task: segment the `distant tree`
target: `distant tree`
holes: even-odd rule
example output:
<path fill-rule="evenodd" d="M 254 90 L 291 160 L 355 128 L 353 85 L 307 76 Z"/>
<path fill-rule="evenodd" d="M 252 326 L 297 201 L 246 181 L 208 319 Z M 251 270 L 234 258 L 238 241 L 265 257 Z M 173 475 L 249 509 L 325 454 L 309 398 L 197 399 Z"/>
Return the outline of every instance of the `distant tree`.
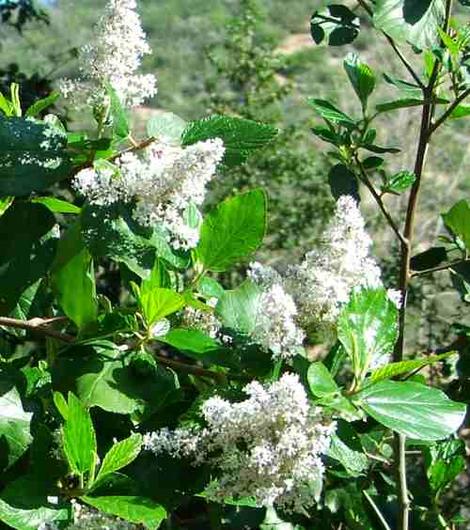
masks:
<path fill-rule="evenodd" d="M 214 184 L 213 200 L 218 201 L 220 197 L 241 189 L 266 185 L 269 190 L 269 232 L 265 251 L 272 261 L 283 261 L 283 257 L 295 247 L 297 253 L 303 254 L 314 242 L 331 210 L 332 202 L 324 182 L 321 158 L 308 147 L 310 141 L 302 124 L 285 127 L 284 105 L 294 86 L 282 73 L 287 63 L 285 57 L 276 51 L 278 44 L 273 38 L 262 31 L 263 15 L 258 0 L 240 0 L 239 13 L 227 27 L 227 36 L 221 44 L 207 48 L 206 54 L 215 74 L 206 80 L 206 88 L 208 95 L 208 107 L 212 113 L 235 114 L 248 119 L 270 122 L 281 129 L 278 139 L 255 157 L 248 166 L 237 167 L 226 172 L 223 179 Z"/>
<path fill-rule="evenodd" d="M 40 20 L 44 22 L 48 22 L 48 18 L 46 12 L 43 10 L 38 8 L 32 0 L 0 0 L 0 16 L 1 22 L 14 26 L 20 33 L 24 25 L 24 24 L 31 20 Z"/>

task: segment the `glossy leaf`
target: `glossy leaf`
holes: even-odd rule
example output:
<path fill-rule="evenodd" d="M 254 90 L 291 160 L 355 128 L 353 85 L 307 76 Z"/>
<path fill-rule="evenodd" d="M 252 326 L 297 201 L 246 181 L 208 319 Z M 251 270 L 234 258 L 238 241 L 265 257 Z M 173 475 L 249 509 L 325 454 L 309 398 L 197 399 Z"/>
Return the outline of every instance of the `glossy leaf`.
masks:
<path fill-rule="evenodd" d="M 266 229 L 266 215 L 267 206 L 265 193 L 260 189 L 255 189 L 232 197 L 224 201 L 214 210 L 205 217 L 201 229 L 200 241 L 197 250 L 197 256 L 206 270 L 221 272 L 226 270 L 239 261 L 250 256 L 261 245 Z"/>
<path fill-rule="evenodd" d="M 108 475 L 125 467 L 135 460 L 140 453 L 142 442 L 142 436 L 139 434 L 133 434 L 126 439 L 115 443 L 113 445 L 105 456 L 99 470 L 99 472 L 96 478 L 96 482 Z"/>
<path fill-rule="evenodd" d="M 121 102 L 117 93 L 110 83 L 106 83 L 106 87 L 110 100 L 110 113 L 112 128 L 115 135 L 120 139 L 124 139 L 128 137 L 130 132 L 128 116 L 122 102 Z"/>
<path fill-rule="evenodd" d="M 318 361 L 311 364 L 307 373 L 307 380 L 311 391 L 314 396 L 323 397 L 339 392 L 339 388 L 328 370 L 322 362 Z"/>
<path fill-rule="evenodd" d="M 67 136 L 54 127 L 33 120 L 14 117 L 7 118 L 0 116 L 0 195 L 11 195 L 18 196 L 27 195 L 34 191 L 40 191 L 69 176 L 71 171 L 71 167 L 65 149 L 67 142 Z"/>
<path fill-rule="evenodd" d="M 400 171 L 387 179 L 387 181 L 382 187 L 382 193 L 392 193 L 397 194 L 401 193 L 405 191 L 413 185 L 416 179 L 416 175 L 412 172 L 408 171 Z"/>
<path fill-rule="evenodd" d="M 336 200 L 345 195 L 349 195 L 355 198 L 359 203 L 360 199 L 358 181 L 354 173 L 343 164 L 337 164 L 331 168 L 328 174 L 328 181 L 332 195 Z"/>
<path fill-rule="evenodd" d="M 89 413 L 84 406 L 74 394 L 69 391 L 68 398 L 68 409 L 67 418 L 63 427 L 63 449 L 70 467 L 72 471 L 80 475 L 92 471 L 95 464 L 97 448 L 94 427 Z"/>
<path fill-rule="evenodd" d="M 82 241 L 79 223 L 74 223 L 68 230 L 59 243 L 52 274 L 52 284 L 57 294 L 58 301 L 64 312 L 80 329 L 97 320 L 98 310 L 93 262 L 90 254 Z"/>
<path fill-rule="evenodd" d="M 336 124 L 342 125 L 348 128 L 353 129 L 357 126 L 354 120 L 327 100 L 320 99 L 314 98 L 309 98 L 308 101 L 309 105 L 324 119 L 329 122 Z"/>
<path fill-rule="evenodd" d="M 454 205 L 449 211 L 442 216 L 445 224 L 448 229 L 464 243 L 466 250 L 470 250 L 470 206 L 466 200 L 461 200 Z"/>
<path fill-rule="evenodd" d="M 4 500 L 0 499 L 0 521 L 12 528 L 19 530 L 35 530 L 48 523 L 60 522 L 68 519 L 68 515 L 67 510 L 60 510 L 50 507 L 42 507 L 34 509 L 26 509 L 16 508 L 8 504 Z"/>
<path fill-rule="evenodd" d="M 144 497 L 132 496 L 116 496 L 96 497 L 86 496 L 81 498 L 88 504 L 99 510 L 119 517 L 127 521 L 137 524 L 141 524 L 150 530 L 156 530 L 167 516 L 165 509 L 153 500 Z"/>
<path fill-rule="evenodd" d="M 252 153 L 268 144 L 277 136 L 278 132 L 274 127 L 254 121 L 242 118 L 217 115 L 213 115 L 201 120 L 190 122 L 187 127 L 182 136 L 182 141 L 183 145 L 190 145 L 200 141 L 218 138 L 222 140 L 225 148 L 224 163 L 229 166 L 234 166 L 243 163 Z"/>
<path fill-rule="evenodd" d="M 121 205 L 115 205 L 108 207 L 92 206 L 88 205 L 82 209 L 81 218 L 82 236 L 92 255 L 97 258 L 106 256 L 116 261 L 124 263 L 129 269 L 142 278 L 147 277 L 154 264 L 155 258 L 159 257 L 174 267 L 183 268 L 188 264 L 188 257 L 174 253 L 169 245 L 163 232 L 157 227 L 150 228 L 138 225 L 133 219 L 128 207 Z"/>
<path fill-rule="evenodd" d="M 452 483 L 461 472 L 465 470 L 466 466 L 465 455 L 465 444 L 463 440 L 446 440 L 424 449 L 426 472 L 427 477 L 432 490 L 436 494 L 440 492 Z"/>
<path fill-rule="evenodd" d="M 207 353 L 216 351 L 221 348 L 221 345 L 214 339 L 205 334 L 201 331 L 194 329 L 175 328 L 173 329 L 165 335 L 158 338 L 159 341 L 169 345 L 176 349 L 188 354 L 196 354 L 196 357 L 200 357 Z"/>
<path fill-rule="evenodd" d="M 54 104 L 60 97 L 60 92 L 54 91 L 48 96 L 37 101 L 30 106 L 27 110 L 25 114 L 26 117 L 36 117 L 42 113 L 45 110 Z"/>
<path fill-rule="evenodd" d="M 216 313 L 220 318 L 223 324 L 227 327 L 243 333 L 248 333 L 252 332 L 256 325 L 259 306 L 260 291 L 259 287 L 249 281 L 245 281 L 241 286 L 234 290 L 227 290 L 220 299 L 216 307 Z"/>
<path fill-rule="evenodd" d="M 148 325 L 150 326 L 165 317 L 177 311 L 183 307 L 185 303 L 184 297 L 178 293 L 170 289 L 164 288 L 157 288 L 150 290 L 146 290 L 140 297 L 139 302 L 142 308 L 143 313 Z"/>
<path fill-rule="evenodd" d="M 376 105 L 376 110 L 380 113 L 386 112 L 403 108 L 406 108 L 425 105 L 426 101 L 421 98 L 416 98 L 408 97 L 400 99 L 386 102 L 382 103 Z M 443 104 L 448 103 L 448 100 L 441 98 L 436 98 L 433 102 L 436 104 Z"/>
<path fill-rule="evenodd" d="M 16 388 L 12 386 L 7 379 L 0 380 L 0 436 L 1 446 L 0 459 L 0 470 L 10 467 L 13 464 L 23 455 L 28 448 L 32 440 L 32 436 L 30 430 L 31 421 L 33 414 L 24 410 L 20 396 Z"/>
<path fill-rule="evenodd" d="M 371 416 L 380 423 L 390 429 L 416 440 L 437 440 L 445 438 L 455 432 L 460 426 L 465 416 L 466 408 L 465 404 L 452 401 L 441 391 L 415 382 L 381 381 L 365 389 L 357 395 L 357 403 Z"/>
<path fill-rule="evenodd" d="M 442 246 L 438 247 L 433 247 L 416 255 L 411 258 L 410 265 L 412 270 L 416 271 L 420 271 L 428 269 L 435 267 L 439 265 L 447 260 L 447 251 L 445 247 Z"/>
<path fill-rule="evenodd" d="M 118 349 L 114 344 L 103 340 L 93 342 L 87 345 L 72 348 L 62 355 L 56 362 L 52 371 L 52 380 L 54 389 L 61 391 L 72 389 L 86 407 L 99 407 L 106 411 L 119 414 L 131 414 L 147 410 L 157 410 L 178 387 L 178 381 L 172 372 L 160 367 L 149 367 L 143 374 L 127 362 L 128 355 Z"/>
<path fill-rule="evenodd" d="M 159 112 L 156 116 L 152 117 L 147 123 L 147 135 L 159 139 L 165 138 L 165 141 L 169 141 L 175 144 L 180 144 L 183 133 L 187 126 L 187 122 L 172 112 Z"/>
<path fill-rule="evenodd" d="M 18 202 L 14 202 L 0 218 L 0 240 L 2 244 L 0 255 L 0 312 L 5 315 L 10 313 L 21 301 L 22 294 L 34 285 L 37 290 L 41 279 L 45 277 L 54 259 L 58 237 L 58 232 L 53 215 L 44 205 Z"/>
<path fill-rule="evenodd" d="M 359 18 L 346 6 L 339 4 L 331 4 L 323 10 L 314 12 L 312 16 L 310 24 L 311 36 L 316 44 L 320 44 L 325 41 L 329 46 L 341 46 L 353 42 L 359 34 L 360 24 Z"/>
<path fill-rule="evenodd" d="M 374 22 L 375 26 L 400 42 L 406 41 L 421 49 L 431 48 L 439 43 L 438 27 L 443 23 L 445 12 L 445 0 L 425 0 L 413 2 L 408 2 L 405 0 L 378 0 L 374 12 Z"/>
<path fill-rule="evenodd" d="M 415 372 L 428 365 L 447 359 L 447 358 L 456 354 L 456 352 L 447 352 L 442 354 L 429 356 L 424 358 L 391 363 L 377 369 L 372 372 L 369 379 L 374 383 L 384 379 L 390 379 L 400 375 Z"/>
<path fill-rule="evenodd" d="M 392 353 L 398 333 L 398 310 L 388 297 L 384 288 L 364 289 L 353 291 L 349 302 L 343 309 L 338 320 L 338 337 L 351 360 L 354 373 L 359 381 L 363 378 L 369 369 L 371 362 L 379 364 Z"/>
<path fill-rule="evenodd" d="M 54 197 L 34 197 L 30 202 L 42 204 L 47 207 L 50 211 L 54 213 L 69 214 L 80 214 L 81 209 L 77 206 L 64 200 L 58 199 Z"/>
<path fill-rule="evenodd" d="M 367 106 L 368 99 L 375 87 L 376 79 L 375 81 L 375 76 L 372 70 L 366 63 L 362 62 L 356 54 L 350 53 L 346 58 L 343 63 L 345 69 L 349 79 L 362 105 L 364 110 Z"/>

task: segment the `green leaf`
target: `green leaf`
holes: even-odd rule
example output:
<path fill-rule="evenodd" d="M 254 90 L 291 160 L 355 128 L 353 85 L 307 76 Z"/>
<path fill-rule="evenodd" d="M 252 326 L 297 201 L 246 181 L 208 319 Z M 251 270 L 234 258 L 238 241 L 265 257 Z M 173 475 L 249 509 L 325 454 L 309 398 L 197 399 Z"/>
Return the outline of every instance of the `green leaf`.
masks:
<path fill-rule="evenodd" d="M 94 272 L 93 261 L 81 238 L 80 227 L 79 223 L 73 223 L 59 243 L 57 253 L 52 272 L 52 284 L 57 295 L 58 301 L 65 314 L 81 329 L 97 320 L 98 310 Z"/>
<path fill-rule="evenodd" d="M 135 460 L 140 453 L 142 442 L 142 436 L 136 433 L 121 441 L 114 444 L 105 456 L 99 470 L 99 472 L 96 478 L 96 482 L 106 476 L 125 467 Z"/>
<path fill-rule="evenodd" d="M 152 117 L 147 123 L 147 135 L 159 139 L 165 138 L 165 141 L 169 141 L 175 144 L 180 144 L 182 136 L 187 126 L 187 122 L 172 112 L 159 112 L 156 116 Z"/>
<path fill-rule="evenodd" d="M 389 193 L 398 194 L 403 192 L 413 185 L 416 179 L 416 175 L 412 172 L 404 170 L 406 171 L 401 171 L 388 178 L 386 183 L 381 188 L 382 193 Z"/>
<path fill-rule="evenodd" d="M 156 288 L 152 290 L 146 290 L 143 294 L 141 293 L 139 301 L 147 324 L 150 326 L 165 317 L 181 309 L 185 304 L 184 296 L 170 289 L 164 288 Z"/>
<path fill-rule="evenodd" d="M 214 339 L 198 330 L 176 328 L 167 333 L 166 335 L 158 337 L 159 341 L 169 345 L 176 349 L 188 354 L 196 354 L 196 358 L 199 358 L 207 353 L 211 353 L 221 348 L 221 345 Z"/>
<path fill-rule="evenodd" d="M 217 272 L 225 271 L 242 259 L 250 256 L 261 244 L 266 231 L 266 215 L 267 206 L 265 193 L 260 189 L 256 189 L 235 196 L 225 200 L 205 217 L 201 229 L 200 239 L 197 249 L 197 255 L 206 270 Z"/>
<path fill-rule="evenodd" d="M 375 76 L 371 68 L 367 64 L 362 62 L 356 54 L 350 53 L 345 59 L 343 64 L 349 79 L 362 105 L 363 109 L 366 109 L 368 100 L 375 87 L 376 81 Z"/>
<path fill-rule="evenodd" d="M 360 20 L 348 7 L 337 4 L 327 6 L 325 10 L 313 12 L 310 24 L 311 35 L 315 43 L 319 44 L 326 40 L 328 45 L 333 46 L 339 46 L 351 43 L 358 36 L 360 27 Z"/>
<path fill-rule="evenodd" d="M 219 316 L 225 327 L 244 333 L 251 333 L 256 326 L 258 312 L 259 310 L 260 288 L 250 281 L 246 281 L 234 290 L 225 291 L 223 295 L 220 299 L 216 307 L 216 315 Z"/>
<path fill-rule="evenodd" d="M 198 284 L 198 288 L 200 293 L 207 298 L 219 298 L 224 294 L 224 289 L 220 283 L 215 279 L 204 276 L 199 280 Z"/>
<path fill-rule="evenodd" d="M 60 510 L 46 507 L 42 507 L 35 509 L 22 509 L 16 508 L 8 504 L 0 498 L 0 521 L 12 528 L 19 530 L 36 530 L 43 524 L 63 521 L 68 519 L 68 515 L 67 510 Z"/>
<path fill-rule="evenodd" d="M 59 412 L 64 420 L 67 420 L 68 416 L 68 406 L 67 402 L 64 397 L 60 392 L 53 392 L 53 400 L 56 407 Z"/>
<path fill-rule="evenodd" d="M 361 147 L 370 151 L 378 154 L 391 153 L 396 153 L 400 152 L 400 149 L 395 147 L 380 146 L 373 144 L 365 143 L 361 145 Z"/>
<path fill-rule="evenodd" d="M 463 105 L 458 105 L 452 112 L 450 116 L 451 118 L 455 119 L 462 118 L 466 117 L 470 115 L 470 105 L 465 105 L 461 104 Z"/>
<path fill-rule="evenodd" d="M 408 42 L 422 50 L 431 48 L 439 43 L 439 38 L 438 27 L 442 24 L 445 14 L 445 0 L 423 0 L 411 2 L 404 0 L 377 0 L 373 18 L 375 26 L 399 42 Z"/>
<path fill-rule="evenodd" d="M 141 524 L 151 530 L 157 529 L 167 516 L 165 509 L 159 504 L 152 500 L 144 497 L 134 496 L 118 496 L 96 497 L 86 496 L 82 498 L 84 502 L 99 510 L 119 517 L 135 524 Z"/>
<path fill-rule="evenodd" d="M 85 345 L 70 348 L 57 359 L 52 370 L 53 389 L 60 391 L 66 391 L 71 388 L 86 407 L 99 407 L 109 412 L 123 414 L 143 413 L 148 410 L 158 410 L 178 388 L 178 382 L 173 372 L 160 367 L 151 367 L 144 373 L 137 371 L 129 361 L 129 354 L 121 351 L 111 342 L 101 340 Z"/>
<path fill-rule="evenodd" d="M 337 164 L 331 168 L 328 175 L 328 181 L 332 195 L 336 200 L 345 195 L 349 195 L 355 198 L 359 202 L 360 200 L 358 180 L 353 172 L 348 167 L 343 164 Z"/>
<path fill-rule="evenodd" d="M 33 120 L 14 117 L 8 118 L 0 116 L 0 195 L 9 195 L 18 196 L 27 195 L 34 191 L 40 191 L 69 176 L 71 172 L 71 166 L 65 151 L 68 137 L 57 129 L 48 125 Z"/>
<path fill-rule="evenodd" d="M 406 108 L 425 105 L 427 102 L 421 98 L 415 98 L 410 97 L 397 100 L 382 103 L 376 105 L 376 110 L 380 113 L 382 113 L 402 108 Z M 448 103 L 448 100 L 441 98 L 435 98 L 434 103 L 437 104 L 443 104 Z"/>
<path fill-rule="evenodd" d="M 37 291 L 40 280 L 45 277 L 54 258 L 58 236 L 58 232 L 54 217 L 50 211 L 42 205 L 38 204 L 25 203 L 17 201 L 0 217 L 0 240 L 2 244 L 0 255 L 0 312 L 5 315 L 13 311 L 26 291 L 34 286 Z"/>
<path fill-rule="evenodd" d="M 327 455 L 341 463 L 348 473 L 352 476 L 358 476 L 367 469 L 369 465 L 369 461 L 363 449 L 359 438 L 349 423 L 343 420 L 338 420 L 335 432 L 331 439 L 331 443 Z"/>
<path fill-rule="evenodd" d="M 48 96 L 37 101 L 30 106 L 27 110 L 25 114 L 26 117 L 35 117 L 37 116 L 46 109 L 54 104 L 60 97 L 60 92 L 54 91 Z"/>
<path fill-rule="evenodd" d="M 421 88 L 417 85 L 408 81 L 403 80 L 392 76 L 384 72 L 383 76 L 386 82 L 396 87 L 402 94 L 414 99 L 418 99 L 422 97 L 422 93 Z"/>
<path fill-rule="evenodd" d="M 439 247 L 433 247 L 416 255 L 411 258 L 410 265 L 411 269 L 415 271 L 421 271 L 435 267 L 439 265 L 447 260 L 447 252 L 446 247 L 441 246 Z"/>
<path fill-rule="evenodd" d="M 324 141 L 332 144 L 336 146 L 340 146 L 343 142 L 342 136 L 338 134 L 329 127 L 323 125 L 319 125 L 311 128 L 314 135 L 318 137 Z"/>
<path fill-rule="evenodd" d="M 446 213 L 442 215 L 443 220 L 447 228 L 457 237 L 462 241 L 466 249 L 470 251 L 470 206 L 466 200 L 460 200 Z"/>
<path fill-rule="evenodd" d="M 326 100 L 314 98 L 309 98 L 308 101 L 309 105 L 324 119 L 328 122 L 341 125 L 349 129 L 356 129 L 356 122 L 350 117 L 343 112 L 328 101 Z"/>
<path fill-rule="evenodd" d="M 363 410 L 377 421 L 388 428 L 413 439 L 422 440 L 437 440 L 445 438 L 455 432 L 460 426 L 465 416 L 466 408 L 465 404 L 452 401 L 441 391 L 415 382 L 381 381 L 366 388 L 357 395 L 357 403 Z"/>
<path fill-rule="evenodd" d="M 10 197 L 6 196 L 8 197 L 0 197 L 0 217 L 2 216 L 13 203 L 14 199 L 15 198 L 10 196 Z"/>
<path fill-rule="evenodd" d="M 211 139 L 220 138 L 223 142 L 225 148 L 224 163 L 228 166 L 233 166 L 243 163 L 254 151 L 265 146 L 277 136 L 278 132 L 274 127 L 247 119 L 217 115 L 213 115 L 198 121 L 190 122 L 183 134 L 182 139 L 183 145 L 190 145 L 200 141 Z"/>
<path fill-rule="evenodd" d="M 392 353 L 398 334 L 398 310 L 388 297 L 384 288 L 362 289 L 353 291 L 349 302 L 343 309 L 338 320 L 338 337 L 351 360 L 353 371 L 358 382 L 362 380 L 369 369 L 371 362 L 378 365 Z"/>
<path fill-rule="evenodd" d="M 322 397 L 334 394 L 339 392 L 339 388 L 332 376 L 326 367 L 322 362 L 315 362 L 310 365 L 307 374 L 307 380 L 311 391 L 314 396 Z"/>
<path fill-rule="evenodd" d="M 362 164 L 364 168 L 364 169 L 368 170 L 375 169 L 381 167 L 384 163 L 384 159 L 381 157 L 374 156 L 370 156 L 362 160 Z"/>
<path fill-rule="evenodd" d="M 84 406 L 74 394 L 69 391 L 68 398 L 68 411 L 67 418 L 63 427 L 63 449 L 70 467 L 72 471 L 80 475 L 92 471 L 95 465 L 97 452 L 96 440 L 95 433 L 90 415 Z"/>
<path fill-rule="evenodd" d="M 52 197 L 35 197 L 30 202 L 42 204 L 47 207 L 50 211 L 54 213 L 69 214 L 78 214 L 81 212 L 81 208 L 78 207 L 73 204 L 63 200 Z"/>
<path fill-rule="evenodd" d="M 12 106 L 13 115 L 19 117 L 23 116 L 22 115 L 22 110 L 19 92 L 19 86 L 18 84 L 13 82 L 10 86 L 10 98 Z"/>
<path fill-rule="evenodd" d="M 394 378 L 399 375 L 417 371 L 426 366 L 443 360 L 451 356 L 456 355 L 456 352 L 451 351 L 436 355 L 431 355 L 427 357 L 420 359 L 407 360 L 405 361 L 391 363 L 384 366 L 373 371 L 370 376 L 370 380 L 375 383 L 381 380 Z"/>
<path fill-rule="evenodd" d="M 24 454 L 32 441 L 32 437 L 30 431 L 30 425 L 33 414 L 25 411 L 22 404 L 20 396 L 17 390 L 7 379 L 3 378 L 0 382 L 0 446 L 2 449 L 0 453 L 0 470 L 10 467 L 13 464 Z"/>
<path fill-rule="evenodd" d="M 430 486 L 435 494 L 439 493 L 452 483 L 461 472 L 465 470 L 466 466 L 465 457 L 465 444 L 463 440 L 446 440 L 432 446 L 424 448 L 426 473 Z"/>
<path fill-rule="evenodd" d="M 108 83 L 106 83 L 106 90 L 110 98 L 110 114 L 112 121 L 112 126 L 114 134 L 120 139 L 124 139 L 128 137 L 130 132 L 128 116 L 124 107 L 113 87 Z"/>
<path fill-rule="evenodd" d="M 189 262 L 188 256 L 174 253 L 169 245 L 163 232 L 159 227 L 149 228 L 138 225 L 133 219 L 130 210 L 121 203 L 107 207 L 93 206 L 88 205 L 82 208 L 81 218 L 82 236 L 92 255 L 97 258 L 106 256 L 116 261 L 124 263 L 129 269 L 142 278 L 147 277 L 154 264 L 156 257 L 160 257 L 167 263 L 176 268 L 185 268 Z"/>

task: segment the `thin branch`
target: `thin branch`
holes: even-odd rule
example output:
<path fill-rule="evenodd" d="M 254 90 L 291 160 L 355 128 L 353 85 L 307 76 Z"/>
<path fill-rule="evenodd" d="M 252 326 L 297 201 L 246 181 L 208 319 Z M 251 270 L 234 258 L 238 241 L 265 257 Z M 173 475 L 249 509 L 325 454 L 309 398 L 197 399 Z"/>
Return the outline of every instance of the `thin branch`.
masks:
<path fill-rule="evenodd" d="M 392 229 L 402 244 L 406 243 L 405 239 L 398 226 L 385 206 L 381 197 L 377 192 L 374 187 L 370 181 L 366 172 L 362 164 L 356 154 L 355 161 L 360 171 L 361 175 L 361 179 L 366 186 L 369 190 L 379 207 L 386 219 L 389 225 Z"/>
<path fill-rule="evenodd" d="M 165 365 L 176 370 L 181 370 L 188 373 L 201 377 L 207 377 L 212 379 L 220 383 L 225 383 L 227 379 L 226 375 L 222 373 L 216 372 L 194 365 L 187 364 L 183 362 L 171 359 L 167 357 L 156 354 L 154 354 L 155 357 L 160 363 Z"/>
<path fill-rule="evenodd" d="M 26 330 L 38 334 L 55 338 L 64 342 L 70 343 L 75 340 L 73 336 L 57 331 L 50 327 L 51 324 L 57 321 L 57 319 L 47 319 L 36 318 L 24 321 L 8 317 L 0 317 L 0 326 Z"/>
<path fill-rule="evenodd" d="M 460 103 L 466 99 L 470 94 L 470 87 L 463 92 L 453 101 L 442 115 L 430 126 L 429 131 L 429 135 L 432 135 L 450 116 Z"/>
<path fill-rule="evenodd" d="M 460 264 L 469 263 L 470 259 L 461 259 L 456 261 L 444 264 L 438 266 L 423 270 L 419 271 L 412 271 L 410 277 L 412 278 L 425 275 L 431 274 L 435 272 L 447 270 L 455 266 Z"/>
<path fill-rule="evenodd" d="M 391 530 L 391 528 L 381 512 L 375 502 L 366 490 L 364 490 L 363 493 L 366 498 L 370 504 L 377 516 L 384 528 L 384 530 Z"/>
<path fill-rule="evenodd" d="M 123 150 L 109 158 L 105 159 L 108 161 L 113 162 L 124 154 L 129 153 L 137 152 L 144 149 L 153 143 L 156 139 L 155 137 L 151 137 L 137 143 L 133 140 L 131 141 L 133 145 L 128 148 Z M 90 160 L 76 167 L 73 172 L 73 175 L 75 175 L 82 170 L 93 166 L 93 160 Z"/>
<path fill-rule="evenodd" d="M 426 87 L 407 59 L 401 51 L 398 46 L 395 42 L 393 38 L 391 37 L 385 32 L 381 30 L 381 32 L 385 37 L 388 42 L 396 54 L 411 76 L 417 84 L 422 90 Z M 373 18 L 373 13 L 372 9 L 368 6 L 364 0 L 358 0 L 359 5 L 364 9 L 371 18 Z"/>
<path fill-rule="evenodd" d="M 399 496 L 398 500 L 400 505 L 399 524 L 399 530 L 408 530 L 409 525 L 410 502 L 407 484 L 406 461 L 406 436 L 397 433 L 394 440 L 395 444 L 395 454 L 398 458 L 397 467 L 397 472 L 399 484 L 398 492 Z"/>
<path fill-rule="evenodd" d="M 50 324 L 61 321 L 68 320 L 66 317 L 42 318 L 35 318 L 25 321 L 7 317 L 0 317 L 0 326 L 13 328 L 22 329 L 60 340 L 67 343 L 71 343 L 75 341 L 75 337 L 64 333 L 59 332 L 51 328 Z M 202 377 L 207 377 L 223 384 L 226 380 L 226 375 L 224 374 L 205 369 L 201 367 L 174 360 L 167 357 L 155 354 L 156 359 L 161 363 L 176 370 L 181 370 Z"/>

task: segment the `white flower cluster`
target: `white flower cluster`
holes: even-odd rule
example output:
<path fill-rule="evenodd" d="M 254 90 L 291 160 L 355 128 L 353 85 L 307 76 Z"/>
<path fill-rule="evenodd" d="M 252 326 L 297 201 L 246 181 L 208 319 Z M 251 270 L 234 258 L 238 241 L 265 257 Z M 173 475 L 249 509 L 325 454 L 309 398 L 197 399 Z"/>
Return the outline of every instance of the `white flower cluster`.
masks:
<path fill-rule="evenodd" d="M 286 280 L 286 288 L 292 294 L 299 311 L 299 321 L 304 328 L 318 326 L 327 328 L 334 325 L 342 305 L 347 303 L 353 288 L 368 287 L 377 287 L 381 285 L 380 270 L 373 258 L 368 256 L 372 242 L 365 230 L 365 224 L 355 200 L 349 196 L 343 196 L 337 201 L 335 213 L 321 239 L 319 246 L 306 254 L 304 261 L 299 265 L 289 269 Z"/>
<path fill-rule="evenodd" d="M 214 315 L 213 311 L 208 310 L 208 311 L 195 308 L 187 305 L 182 312 L 182 319 L 181 323 L 182 327 L 189 329 L 195 329 L 201 331 L 212 338 L 217 338 L 221 329 L 221 321 Z"/>
<path fill-rule="evenodd" d="M 120 201 L 126 202 L 137 201 L 132 215 L 141 225 L 151 225 L 159 223 L 169 234 L 169 239 L 175 248 L 193 248 L 197 244 L 199 237 L 199 217 L 195 221 L 190 219 L 191 208 L 198 206 L 204 201 L 207 183 L 214 177 L 218 163 L 223 159 L 224 147 L 220 138 L 196 143 L 185 148 L 167 144 L 163 142 L 153 143 L 144 150 L 141 156 L 131 152 L 125 153 L 118 158 L 115 164 L 101 164 L 79 171 L 73 182 L 73 187 L 93 204 L 107 205 Z"/>
<path fill-rule="evenodd" d="M 145 447 L 157 454 L 167 452 L 174 456 L 192 459 L 194 465 L 208 463 L 216 469 L 218 478 L 209 487 L 207 493 L 212 500 L 219 501 L 229 498 L 251 497 L 261 506 L 275 505 L 289 511 L 300 512 L 314 505 L 321 491 L 324 468 L 321 457 L 327 452 L 335 424 L 328 423 L 320 416 L 320 412 L 309 404 L 305 390 L 296 374 L 284 374 L 279 381 L 264 386 L 255 381 L 247 385 L 243 390 L 249 397 L 244 401 L 233 403 L 216 396 L 204 401 L 201 412 L 206 428 L 180 428 L 173 431 L 163 429 L 145 436 Z"/>
<path fill-rule="evenodd" d="M 122 102 L 127 107 L 133 107 L 141 104 L 145 98 L 153 97 L 156 93 L 156 79 L 152 74 L 142 75 L 136 73 L 141 63 L 143 56 L 151 53 L 138 13 L 136 12 L 137 4 L 136 0 L 109 0 L 104 14 L 97 25 L 92 43 L 84 46 L 79 50 L 80 78 L 76 80 L 63 80 L 60 87 L 64 97 L 69 97 L 73 100 L 94 106 L 104 102 L 106 84 L 110 84 L 114 89 Z"/>
<path fill-rule="evenodd" d="M 248 276 L 261 287 L 262 291 L 259 299 L 256 326 L 252 334 L 253 339 L 259 344 L 272 351 L 274 359 L 281 359 L 288 360 L 295 356 L 301 349 L 305 336 L 302 330 L 296 325 L 297 308 L 293 298 L 285 291 L 281 277 L 273 268 L 264 266 L 256 262 L 250 265 Z"/>

